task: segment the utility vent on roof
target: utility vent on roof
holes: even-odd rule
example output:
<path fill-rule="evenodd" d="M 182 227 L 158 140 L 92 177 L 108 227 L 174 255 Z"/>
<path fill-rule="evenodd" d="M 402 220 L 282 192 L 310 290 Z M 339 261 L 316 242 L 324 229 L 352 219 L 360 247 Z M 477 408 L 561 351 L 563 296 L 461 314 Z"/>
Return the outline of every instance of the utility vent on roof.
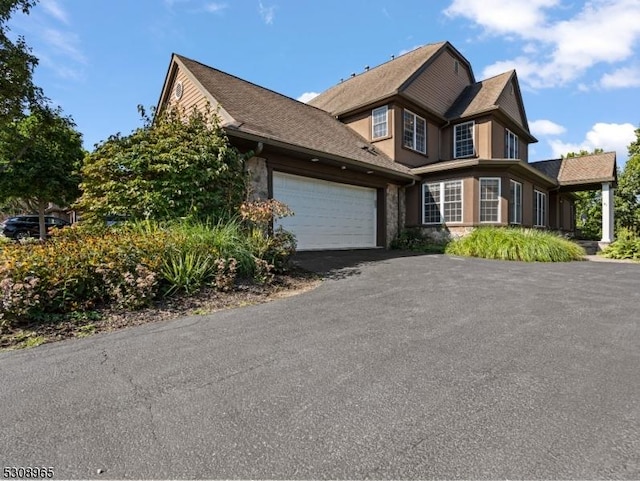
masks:
<path fill-rule="evenodd" d="M 183 86 L 182 82 L 177 82 L 175 86 L 174 93 L 175 98 L 178 100 L 182 97 L 183 93 Z"/>

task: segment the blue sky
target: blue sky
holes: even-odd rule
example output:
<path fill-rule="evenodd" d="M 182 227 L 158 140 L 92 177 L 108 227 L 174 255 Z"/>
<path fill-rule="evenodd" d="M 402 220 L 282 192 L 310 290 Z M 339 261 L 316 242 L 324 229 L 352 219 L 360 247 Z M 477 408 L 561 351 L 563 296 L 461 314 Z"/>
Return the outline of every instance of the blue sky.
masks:
<path fill-rule="evenodd" d="M 15 14 L 10 24 L 14 34 L 24 35 L 40 61 L 34 78 L 51 100 L 75 120 L 84 137 L 87 150 L 116 132 L 128 133 L 141 125 L 136 105 L 156 105 L 173 51 L 294 98 L 304 99 L 350 76 L 423 44 L 449 40 L 471 63 L 477 80 L 517 68 L 531 130 L 540 141 L 530 147 L 530 160 L 549 159 L 571 150 L 600 148 L 617 151 L 619 166 L 627 159 L 626 147 L 635 137 L 633 131 L 640 125 L 640 0 L 397 0 L 41 0 L 28 16 Z"/>

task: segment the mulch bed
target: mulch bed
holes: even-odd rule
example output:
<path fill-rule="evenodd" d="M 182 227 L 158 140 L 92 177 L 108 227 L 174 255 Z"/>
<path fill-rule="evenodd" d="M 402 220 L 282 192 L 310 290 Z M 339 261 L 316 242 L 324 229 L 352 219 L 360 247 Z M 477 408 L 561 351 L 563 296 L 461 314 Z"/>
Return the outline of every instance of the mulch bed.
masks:
<path fill-rule="evenodd" d="M 223 310 L 263 303 L 308 291 L 318 286 L 321 281 L 317 275 L 301 270 L 295 270 L 282 275 L 278 275 L 271 284 L 263 286 L 249 283 L 239 283 L 231 292 L 221 292 L 207 287 L 193 296 L 179 296 L 160 298 L 150 307 L 135 311 L 126 311 L 105 307 L 86 312 L 76 312 L 56 320 L 27 323 L 17 326 L 0 326 L 0 350 L 16 349 L 30 347 L 71 338 L 79 338 L 102 332 L 109 332 L 133 326 L 193 315 L 204 315 Z"/>

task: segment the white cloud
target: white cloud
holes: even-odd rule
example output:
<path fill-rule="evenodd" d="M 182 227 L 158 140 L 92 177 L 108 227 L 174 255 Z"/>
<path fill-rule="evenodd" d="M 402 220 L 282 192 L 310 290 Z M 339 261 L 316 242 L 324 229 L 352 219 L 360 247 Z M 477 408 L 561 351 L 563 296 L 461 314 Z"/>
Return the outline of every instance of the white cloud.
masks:
<path fill-rule="evenodd" d="M 226 4 L 214 2 L 209 2 L 204 5 L 203 9 L 208 12 L 213 13 L 218 13 L 227 8 L 229 6 Z"/>
<path fill-rule="evenodd" d="M 529 122 L 529 126 L 532 133 L 536 136 L 556 136 L 565 133 L 567 129 L 563 126 L 546 119 L 542 119 Z"/>
<path fill-rule="evenodd" d="M 554 156 L 559 157 L 570 152 L 578 152 L 581 150 L 592 151 L 597 148 L 603 149 L 605 152 L 610 151 L 615 151 L 617 155 L 618 163 L 623 163 L 626 159 L 628 155 L 628 145 L 636 139 L 635 130 L 635 126 L 629 123 L 620 124 L 612 123 L 596 123 L 585 136 L 584 140 L 578 143 L 564 142 L 558 139 L 550 140 L 549 143 L 553 152 Z"/>
<path fill-rule="evenodd" d="M 67 12 L 58 4 L 57 0 L 41 0 L 40 4 L 45 10 L 47 14 L 64 23 L 69 25 L 69 20 Z"/>
<path fill-rule="evenodd" d="M 518 71 L 519 77 L 524 83 L 536 88 L 551 87 L 565 85 L 578 79 L 596 64 L 613 64 L 628 60 L 634 55 L 634 48 L 640 39 L 640 2 L 636 0 L 592 0 L 585 2 L 578 13 L 570 18 L 560 18 L 569 9 L 561 9 L 560 0 L 454 0 L 444 13 L 451 18 L 462 17 L 473 21 L 489 35 L 507 35 L 518 38 L 524 42 L 521 55 L 512 60 L 501 61 L 484 69 L 493 73 L 502 64 L 517 64 L 524 67 L 523 71 Z M 552 9 L 554 14 L 553 20 L 548 14 Z"/>
<path fill-rule="evenodd" d="M 301 102 L 306 103 L 308 102 L 319 95 L 319 93 L 315 92 L 305 92 L 298 97 L 297 100 Z"/>
<path fill-rule="evenodd" d="M 275 6 L 266 6 L 259 0 L 259 13 L 266 25 L 272 25 L 275 17 Z"/>
<path fill-rule="evenodd" d="M 611 73 L 603 75 L 600 81 L 600 85 L 604 88 L 610 89 L 619 88 L 640 87 L 640 67 L 623 67 Z"/>
<path fill-rule="evenodd" d="M 455 0 L 444 12 L 447 16 L 452 17 L 462 16 L 475 22 L 486 29 L 490 33 L 504 34 L 509 33 L 521 34 L 536 28 L 544 23 L 546 19 L 544 9 L 556 6 L 560 0 Z"/>
<path fill-rule="evenodd" d="M 87 61 L 79 46 L 79 37 L 74 33 L 60 30 L 53 28 L 45 28 L 43 31 L 43 39 L 50 48 L 56 53 L 67 57 L 79 63 L 85 64 Z"/>

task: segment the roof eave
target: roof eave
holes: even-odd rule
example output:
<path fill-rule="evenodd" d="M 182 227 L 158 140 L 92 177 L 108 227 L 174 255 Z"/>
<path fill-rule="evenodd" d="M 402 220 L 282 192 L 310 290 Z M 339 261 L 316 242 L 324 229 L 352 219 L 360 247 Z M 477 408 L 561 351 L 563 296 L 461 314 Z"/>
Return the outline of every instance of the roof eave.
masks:
<path fill-rule="evenodd" d="M 234 137 L 245 140 L 251 140 L 287 150 L 346 164 L 359 167 L 365 170 L 370 170 L 400 179 L 413 180 L 419 180 L 419 177 L 409 172 L 403 172 L 396 170 L 383 167 L 362 161 L 344 157 L 290 143 L 260 134 L 246 131 L 231 127 L 226 127 L 225 131 L 229 137 Z"/>
<path fill-rule="evenodd" d="M 612 182 L 616 184 L 617 180 L 615 176 L 611 176 L 609 177 L 605 177 L 590 179 L 584 179 L 568 181 L 563 181 L 559 182 L 559 186 L 565 186 L 586 185 L 599 184 Z"/>
<path fill-rule="evenodd" d="M 551 186 L 558 186 L 558 181 L 544 174 L 520 159 L 489 159 L 473 158 L 471 159 L 454 160 L 436 163 L 421 167 L 411 169 L 411 173 L 417 175 L 440 172 L 444 171 L 457 170 L 478 166 L 487 167 L 493 167 L 520 168 L 525 170 L 536 177 L 544 181 Z"/>

